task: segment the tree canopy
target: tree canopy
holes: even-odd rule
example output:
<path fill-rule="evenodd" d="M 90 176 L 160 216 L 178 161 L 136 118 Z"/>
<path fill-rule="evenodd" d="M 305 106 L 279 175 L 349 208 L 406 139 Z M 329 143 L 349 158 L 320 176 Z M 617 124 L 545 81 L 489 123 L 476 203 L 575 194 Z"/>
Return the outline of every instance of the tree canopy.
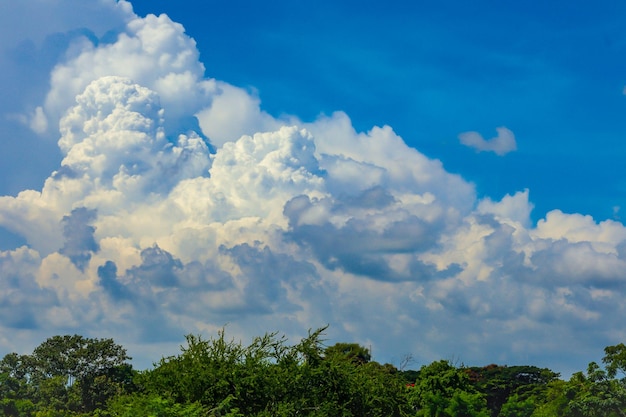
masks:
<path fill-rule="evenodd" d="M 0 362 L 0 389 L 4 415 L 26 415 L 33 410 L 39 410 L 37 415 L 43 415 L 47 412 L 54 414 L 91 412 L 105 406 L 109 399 L 125 391 L 132 383 L 132 368 L 127 361 L 131 359 L 122 346 L 118 345 L 111 339 L 86 338 L 79 335 L 53 336 L 35 348 L 31 355 L 7 354 Z"/>
<path fill-rule="evenodd" d="M 95 416 L 102 417 L 154 416 L 159 417 L 209 417 L 213 416 L 246 417 L 328 416 L 357 417 L 625 417 L 626 411 L 626 346 L 621 344 L 605 348 L 604 368 L 592 361 L 585 372 L 577 372 L 567 382 L 549 369 L 530 366 L 489 365 L 480 367 L 457 366 L 446 360 L 435 361 L 416 370 L 399 370 L 391 364 L 381 364 L 373 360 L 368 349 L 356 343 L 338 343 L 327 347 L 322 338 L 325 329 L 321 327 L 293 345 L 275 332 L 254 338 L 248 345 L 227 338 L 224 329 L 208 339 L 198 335 L 187 335 L 179 354 L 161 358 L 151 369 L 140 371 L 132 369 L 125 349 L 110 339 L 92 339 L 76 335 L 54 336 L 45 341 L 30 354 L 9 353 L 0 360 L 0 416 L 33 417 Z"/>

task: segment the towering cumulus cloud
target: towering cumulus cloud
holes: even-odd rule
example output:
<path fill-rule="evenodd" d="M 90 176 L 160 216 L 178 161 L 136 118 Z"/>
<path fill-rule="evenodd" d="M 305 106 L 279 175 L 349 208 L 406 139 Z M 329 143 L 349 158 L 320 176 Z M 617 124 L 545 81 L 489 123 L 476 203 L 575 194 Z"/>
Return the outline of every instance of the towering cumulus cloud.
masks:
<path fill-rule="evenodd" d="M 498 200 L 477 198 L 473 185 L 404 143 L 388 125 L 358 133 L 342 111 L 307 123 L 292 115 L 277 120 L 262 110 L 257 98 L 228 83 L 206 78 L 194 41 L 166 16 L 129 16 L 117 38 L 108 42 L 76 41 L 64 60 L 52 69 L 50 89 L 38 107 L 39 128 L 58 129 L 62 161 L 39 190 L 24 190 L 15 196 L 0 197 L 0 226 L 25 239 L 26 245 L 0 252 L 0 335 L 19 334 L 0 339 L 4 351 L 30 346 L 49 334 L 71 332 L 111 336 L 137 349 L 133 356 L 150 364 L 149 349 L 155 342 L 177 345 L 185 333 L 210 331 L 229 323 L 229 331 L 244 337 L 275 329 L 296 337 L 315 327 L 330 324 L 329 337 L 371 344 L 379 361 L 393 361 L 410 352 L 423 361 L 456 355 L 471 363 L 526 361 L 541 364 L 540 358 L 572 346 L 580 347 L 549 366 L 564 367 L 620 337 L 626 263 L 626 228 L 618 221 L 595 222 L 591 217 L 554 211 L 533 225 L 528 190 L 517 192 Z M 512 138 L 487 146 L 477 140 L 466 143 L 502 153 L 512 149 Z"/>

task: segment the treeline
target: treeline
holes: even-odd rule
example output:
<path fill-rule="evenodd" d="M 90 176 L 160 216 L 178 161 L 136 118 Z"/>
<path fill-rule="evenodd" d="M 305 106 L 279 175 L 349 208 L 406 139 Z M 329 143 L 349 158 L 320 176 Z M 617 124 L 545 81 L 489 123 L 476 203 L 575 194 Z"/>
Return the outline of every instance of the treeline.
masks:
<path fill-rule="evenodd" d="M 574 374 L 569 380 L 563 380 L 551 370 L 532 366 L 497 366 L 474 367 L 458 366 L 443 360 L 423 366 L 418 370 L 400 370 L 393 366 L 372 361 L 367 349 L 355 343 L 339 343 L 326 348 L 321 337 L 324 329 L 319 329 L 293 346 L 276 334 L 267 334 L 246 345 L 227 339 L 223 331 L 211 339 L 188 335 L 179 355 L 162 358 L 151 370 L 139 371 L 132 369 L 126 350 L 109 339 L 92 339 L 79 336 L 55 336 L 45 341 L 29 355 L 8 354 L 0 362 L 0 416 L 59 417 L 71 416 L 130 417 L 144 416 L 165 417 L 268 417 L 272 416 L 361 417 L 427 416 L 432 417 L 546 417 L 562 416 L 609 417 L 626 416 L 626 380 L 618 378 L 626 369 L 626 345 L 606 347 L 602 367 L 592 362 L 586 371 Z"/>

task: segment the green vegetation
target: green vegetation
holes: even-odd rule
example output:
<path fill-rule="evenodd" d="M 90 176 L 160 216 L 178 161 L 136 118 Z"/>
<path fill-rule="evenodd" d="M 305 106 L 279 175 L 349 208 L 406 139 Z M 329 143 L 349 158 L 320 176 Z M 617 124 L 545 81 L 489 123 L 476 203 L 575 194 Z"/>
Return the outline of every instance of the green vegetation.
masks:
<path fill-rule="evenodd" d="M 622 344 L 606 348 L 602 367 L 595 363 L 565 381 L 552 371 L 531 366 L 493 366 L 475 367 L 456 366 L 446 360 L 436 361 L 417 370 L 400 371 L 395 366 L 373 362 L 368 349 L 354 343 L 340 343 L 326 347 L 321 339 L 324 329 L 318 329 L 293 346 L 275 333 L 257 337 L 249 346 L 227 339 L 223 330 L 208 340 L 189 334 L 179 355 L 162 358 L 151 370 L 139 371 L 132 369 L 125 349 L 110 339 L 91 339 L 80 336 L 55 336 L 45 341 L 29 355 L 7 354 L 0 362 L 0 416 L 25 417 L 95 416 L 102 417 L 284 417 L 290 416 L 427 417 L 625 417 L 626 411 L 626 346 Z"/>

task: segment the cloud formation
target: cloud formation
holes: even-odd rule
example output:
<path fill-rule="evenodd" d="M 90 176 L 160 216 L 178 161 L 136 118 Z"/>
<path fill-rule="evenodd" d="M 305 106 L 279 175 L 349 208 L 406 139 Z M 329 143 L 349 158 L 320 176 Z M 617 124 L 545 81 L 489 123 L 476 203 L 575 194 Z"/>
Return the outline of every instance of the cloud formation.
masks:
<path fill-rule="evenodd" d="M 96 218 L 96 214 L 95 210 L 89 210 L 82 207 L 73 210 L 69 216 L 64 216 L 61 221 L 63 228 L 63 235 L 66 239 L 64 245 L 58 252 L 68 257 L 75 266 L 83 272 L 91 257 L 91 253 L 98 251 L 99 247 L 93 236 L 95 228 L 88 223 Z"/>
<path fill-rule="evenodd" d="M 56 145 L 59 118 L 49 117 L 44 110 L 44 100 L 50 88 L 51 71 L 57 66 L 76 56 L 81 46 L 88 43 L 101 45 L 115 41 L 117 34 L 126 27 L 126 23 L 135 17 L 131 5 L 127 1 L 105 0 L 86 2 L 79 0 L 67 0 L 62 3 L 45 0 L 29 0 L 18 2 L 1 2 L 0 7 L 0 66 L 2 73 L 0 80 L 0 89 L 3 93 L 0 99 L 0 135 L 3 139 L 3 150 L 0 154 L 0 164 L 3 168 L 0 194 L 14 194 L 26 188 L 40 187 L 41 183 L 58 164 L 60 157 Z M 71 106 L 75 95 L 69 98 Z"/>
<path fill-rule="evenodd" d="M 496 127 L 497 136 L 488 140 L 484 139 L 480 133 L 471 131 L 459 134 L 459 140 L 464 145 L 473 148 L 479 152 L 493 152 L 500 156 L 502 156 L 517 149 L 516 141 L 513 132 L 505 127 Z"/>
<path fill-rule="evenodd" d="M 257 97 L 227 83 L 206 78 L 193 41 L 178 24 L 163 16 L 131 17 L 114 42 L 82 44 L 52 70 L 50 88 L 40 106 L 50 128 L 59 125 L 62 161 L 39 190 L 24 190 L 15 196 L 0 196 L 0 225 L 25 239 L 27 245 L 0 252 L 0 321 L 3 332 L 28 332 L 27 341 L 0 339 L 2 350 L 20 350 L 16 343 L 36 344 L 45 334 L 67 332 L 105 333 L 146 352 L 150 344 L 165 343 L 175 349 L 184 333 L 209 332 L 229 322 L 229 330 L 244 338 L 277 329 L 297 338 L 310 328 L 330 324 L 330 338 L 372 344 L 377 361 L 393 361 L 410 352 L 423 362 L 456 355 L 471 364 L 528 362 L 568 370 L 578 359 L 622 337 L 626 228 L 617 221 L 596 222 L 591 217 L 554 211 L 533 225 L 528 189 L 497 199 L 478 199 L 473 185 L 410 146 L 387 125 L 358 133 L 342 111 L 307 123 L 292 115 L 278 119 L 264 112 Z M 498 127 L 498 138 L 486 142 L 474 133 L 461 135 L 465 144 L 502 154 L 516 148 L 512 132 Z M 546 353 L 560 356 L 551 363 L 541 362 Z M 141 358 L 145 367 L 157 358 Z"/>

